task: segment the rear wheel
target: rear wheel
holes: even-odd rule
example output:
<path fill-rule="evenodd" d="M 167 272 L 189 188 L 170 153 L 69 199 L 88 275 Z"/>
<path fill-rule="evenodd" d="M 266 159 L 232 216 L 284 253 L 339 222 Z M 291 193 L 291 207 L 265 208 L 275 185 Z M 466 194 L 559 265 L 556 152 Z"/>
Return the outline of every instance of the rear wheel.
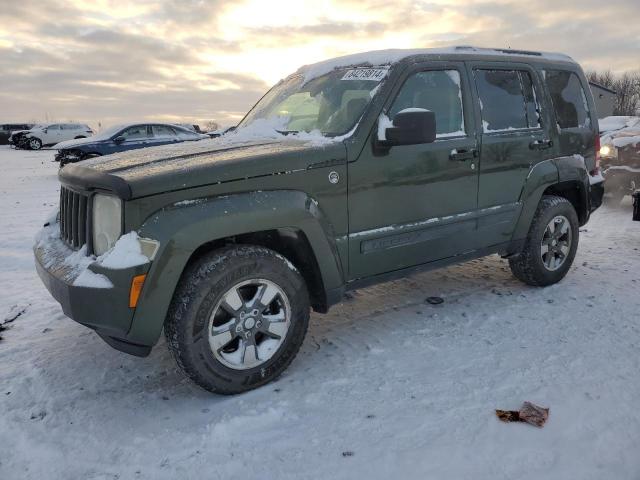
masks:
<path fill-rule="evenodd" d="M 38 150 L 42 148 L 42 141 L 38 138 L 33 137 L 35 138 L 30 138 L 28 141 L 29 148 L 33 150 Z"/>
<path fill-rule="evenodd" d="M 240 393 L 260 386 L 274 379 L 287 368 L 299 350 L 307 329 L 310 308 L 307 290 L 303 278 L 288 261 L 272 250 L 256 246 L 235 246 L 210 253 L 187 268 L 174 296 L 165 324 L 165 334 L 169 348 L 183 372 L 197 384 L 209 391 L 225 394 Z"/>
<path fill-rule="evenodd" d="M 518 256 L 509 259 L 509 264 L 514 276 L 525 283 L 535 286 L 547 286 L 558 282 L 566 275 L 572 264 L 577 250 L 579 235 L 579 223 L 577 215 L 571 203 L 563 197 L 553 196 L 544 196 L 539 205 L 531 225 L 523 250 Z"/>

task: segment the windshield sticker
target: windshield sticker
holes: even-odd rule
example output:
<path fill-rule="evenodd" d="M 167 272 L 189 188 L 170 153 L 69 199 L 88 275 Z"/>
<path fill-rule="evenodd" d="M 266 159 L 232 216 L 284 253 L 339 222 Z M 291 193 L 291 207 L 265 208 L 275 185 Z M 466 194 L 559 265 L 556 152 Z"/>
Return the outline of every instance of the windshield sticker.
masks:
<path fill-rule="evenodd" d="M 354 69 L 346 72 L 346 73 L 341 80 L 362 80 L 381 81 L 386 75 L 388 71 L 387 69 Z"/>

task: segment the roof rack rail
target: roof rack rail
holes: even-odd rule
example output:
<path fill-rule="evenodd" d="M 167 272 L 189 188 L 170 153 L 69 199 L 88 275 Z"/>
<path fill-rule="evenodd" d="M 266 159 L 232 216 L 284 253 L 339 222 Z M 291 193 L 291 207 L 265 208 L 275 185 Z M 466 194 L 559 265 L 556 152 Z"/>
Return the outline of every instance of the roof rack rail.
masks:
<path fill-rule="evenodd" d="M 483 52 L 481 51 L 494 52 L 498 52 L 506 54 L 523 55 L 542 56 L 541 52 L 514 49 L 496 48 L 490 48 L 476 47 L 469 45 L 461 45 L 459 46 L 455 46 L 455 50 L 465 50 Z"/>
<path fill-rule="evenodd" d="M 543 56 L 541 52 L 540 52 L 524 50 L 508 49 L 494 49 L 497 51 L 508 54 L 525 55 Z"/>

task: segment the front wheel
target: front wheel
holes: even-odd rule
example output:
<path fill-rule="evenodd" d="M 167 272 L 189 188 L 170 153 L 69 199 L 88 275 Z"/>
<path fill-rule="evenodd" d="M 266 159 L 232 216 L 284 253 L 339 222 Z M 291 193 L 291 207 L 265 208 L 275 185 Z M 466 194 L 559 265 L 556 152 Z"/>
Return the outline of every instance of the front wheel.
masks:
<path fill-rule="evenodd" d="M 183 372 L 199 386 L 212 392 L 224 394 L 235 394 L 258 387 L 271 381 L 284 371 L 296 355 L 303 341 L 308 325 L 310 307 L 306 285 L 300 274 L 284 257 L 264 247 L 243 245 L 226 248 L 209 253 L 187 268 L 176 291 L 165 322 L 165 334 L 169 348 Z"/>
<path fill-rule="evenodd" d="M 42 147 L 42 141 L 38 138 L 30 138 L 28 141 L 29 148 L 32 150 L 40 150 Z"/>
<path fill-rule="evenodd" d="M 558 282 L 566 275 L 572 264 L 577 250 L 579 235 L 579 221 L 573 205 L 565 198 L 557 196 L 543 196 L 534 217 L 522 252 L 517 256 L 509 259 L 510 268 L 515 277 L 527 284 L 535 286 L 547 286 Z"/>

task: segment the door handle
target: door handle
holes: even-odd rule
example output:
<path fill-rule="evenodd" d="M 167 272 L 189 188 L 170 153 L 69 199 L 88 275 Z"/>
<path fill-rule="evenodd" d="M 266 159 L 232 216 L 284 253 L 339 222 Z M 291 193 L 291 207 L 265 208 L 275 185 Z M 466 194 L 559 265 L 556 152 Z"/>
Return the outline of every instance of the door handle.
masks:
<path fill-rule="evenodd" d="M 459 149 L 461 150 L 456 149 L 452 150 L 448 158 L 453 161 L 464 161 L 471 160 L 477 157 L 478 153 L 477 149 L 473 148 L 471 149 Z"/>
<path fill-rule="evenodd" d="M 541 139 L 543 140 L 538 139 L 533 141 L 529 144 L 529 148 L 533 150 L 543 150 L 551 148 L 553 145 L 553 141 L 548 139 Z"/>

